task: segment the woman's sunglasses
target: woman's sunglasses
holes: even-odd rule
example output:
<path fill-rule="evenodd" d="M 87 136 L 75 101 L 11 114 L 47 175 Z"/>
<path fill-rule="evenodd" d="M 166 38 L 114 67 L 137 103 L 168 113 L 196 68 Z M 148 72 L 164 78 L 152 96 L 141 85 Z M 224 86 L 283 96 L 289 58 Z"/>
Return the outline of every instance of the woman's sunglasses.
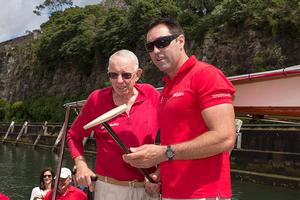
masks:
<path fill-rule="evenodd" d="M 43 178 L 49 177 L 47 178 L 52 178 L 52 175 L 43 175 Z"/>
<path fill-rule="evenodd" d="M 124 72 L 122 73 L 120 73 L 121 76 L 123 79 L 131 79 L 134 73 Z M 119 74 L 119 73 L 113 72 L 109 72 L 107 73 L 109 78 L 112 79 L 117 79 L 119 75 Z"/>
<path fill-rule="evenodd" d="M 170 36 L 166 36 L 160 37 L 155 40 L 151 42 L 146 43 L 145 47 L 148 52 L 152 52 L 154 50 L 154 46 L 158 48 L 164 48 L 168 46 L 171 42 L 179 36 L 180 35 L 168 35 Z"/>

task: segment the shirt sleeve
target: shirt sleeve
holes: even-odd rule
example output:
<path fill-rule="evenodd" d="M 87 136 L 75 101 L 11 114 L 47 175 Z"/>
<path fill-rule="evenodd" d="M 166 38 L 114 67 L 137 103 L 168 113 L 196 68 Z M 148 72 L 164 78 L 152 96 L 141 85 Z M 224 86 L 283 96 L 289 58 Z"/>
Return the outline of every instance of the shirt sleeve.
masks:
<path fill-rule="evenodd" d="M 82 142 L 84 137 L 88 137 L 91 133 L 91 129 L 84 130 L 83 127 L 85 125 L 95 118 L 94 109 L 93 97 L 94 96 L 90 95 L 84 105 L 80 113 L 77 117 L 68 131 L 67 138 L 68 145 L 71 155 L 73 159 L 76 157 L 84 154 L 84 149 L 83 144 Z"/>
<path fill-rule="evenodd" d="M 32 199 L 39 194 L 38 187 L 36 187 L 32 189 L 30 200 L 34 200 Z"/>
<path fill-rule="evenodd" d="M 194 90 L 197 97 L 197 100 L 200 106 L 200 110 L 202 111 L 207 108 L 220 104 L 224 104 L 227 103 L 232 104 L 233 99 L 233 95 L 235 90 L 231 83 L 220 70 L 213 66 L 209 65 L 201 70 L 198 70 L 195 74 L 195 78 L 194 76 L 192 82 L 192 86 Z"/>

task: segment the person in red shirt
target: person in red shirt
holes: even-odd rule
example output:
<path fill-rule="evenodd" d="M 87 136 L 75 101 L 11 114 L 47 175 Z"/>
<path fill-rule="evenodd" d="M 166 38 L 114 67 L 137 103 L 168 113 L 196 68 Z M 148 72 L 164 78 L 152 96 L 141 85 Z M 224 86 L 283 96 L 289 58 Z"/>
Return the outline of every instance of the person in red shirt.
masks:
<path fill-rule="evenodd" d="M 61 171 L 58 184 L 56 200 L 87 200 L 87 195 L 81 190 L 71 185 L 70 184 L 72 180 L 72 174 L 70 169 L 66 168 L 61 168 Z M 44 200 L 52 200 L 53 189 L 45 195 Z"/>
<path fill-rule="evenodd" d="M 159 164 L 159 169 L 152 178 L 162 182 L 162 199 L 230 199 L 232 194 L 231 188 L 229 152 L 234 146 L 236 137 L 235 132 L 235 117 L 232 100 L 235 90 L 232 85 L 220 70 L 210 64 L 197 60 L 195 56 L 188 57 L 184 49 L 185 39 L 184 33 L 180 25 L 174 20 L 170 18 L 162 18 L 154 21 L 150 24 L 147 34 L 146 48 L 154 64 L 162 71 L 166 73 L 164 79 L 166 83 L 161 95 L 158 116 L 161 140 L 161 145 L 145 145 L 135 148 L 131 148 L 132 153 L 122 156 L 125 161 L 136 167 L 145 168 Z M 147 183 L 147 187 L 150 191 L 158 190 L 158 185 Z"/>
<path fill-rule="evenodd" d="M 10 200 L 10 198 L 2 193 L 0 193 L 0 200 Z"/>
<path fill-rule="evenodd" d="M 77 169 L 76 180 L 80 185 L 85 185 L 94 191 L 94 185 L 90 178 L 93 176 L 98 176 L 95 186 L 94 200 L 129 199 L 135 200 L 152 198 L 146 192 L 144 186 L 144 177 L 137 169 L 124 162 L 122 158 L 123 151 L 109 134 L 108 132 L 101 124 L 87 130 L 83 130 L 83 126 L 96 118 L 118 106 L 125 104 L 127 105 L 127 111 L 115 117 L 107 122 L 112 128 L 127 147 L 137 147 L 144 144 L 153 144 L 158 130 L 157 111 L 159 100 L 159 92 L 152 86 L 148 84 L 140 84 L 136 83 L 141 76 L 142 70 L 139 66 L 138 60 L 135 54 L 128 50 L 119 50 L 109 57 L 108 72 L 108 76 L 112 86 L 96 90 L 91 93 L 85 103 L 80 113 L 72 125 L 68 132 L 67 139 L 72 158 L 73 158 Z M 93 130 L 96 142 L 97 150 L 95 166 L 95 173 L 90 169 L 85 161 L 82 141 L 84 137 L 88 137 Z M 154 172 L 154 168 L 148 172 Z"/>

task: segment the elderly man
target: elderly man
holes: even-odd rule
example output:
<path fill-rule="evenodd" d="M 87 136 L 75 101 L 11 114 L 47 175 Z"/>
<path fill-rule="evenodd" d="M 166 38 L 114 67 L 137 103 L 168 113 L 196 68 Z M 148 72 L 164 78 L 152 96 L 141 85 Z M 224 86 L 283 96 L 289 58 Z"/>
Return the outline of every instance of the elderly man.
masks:
<path fill-rule="evenodd" d="M 91 176 L 98 176 L 95 187 L 95 200 L 137 200 L 142 199 L 146 200 L 152 198 L 146 192 L 144 186 L 144 177 L 137 169 L 124 162 L 122 158 L 123 151 L 113 139 L 101 124 L 87 130 L 82 129 L 84 125 L 103 114 L 120 105 L 126 104 L 127 108 L 126 112 L 119 115 L 108 122 L 127 147 L 137 147 L 144 144 L 153 144 L 158 129 L 157 114 L 157 109 L 159 101 L 159 94 L 154 87 L 148 84 L 136 84 L 143 72 L 139 67 L 138 59 L 135 54 L 127 50 L 120 50 L 113 54 L 109 59 L 108 70 L 107 74 L 112 86 L 97 90 L 91 93 L 77 118 L 68 132 L 67 138 L 71 154 L 77 169 L 76 179 L 79 184 L 88 186 L 93 190 L 94 186 L 91 180 Z M 90 135 L 93 130 L 97 146 L 97 152 L 94 172 L 89 168 L 85 160 L 82 142 L 83 138 Z"/>
<path fill-rule="evenodd" d="M 158 113 L 158 119 L 160 127 L 161 145 L 146 145 L 136 148 L 130 148 L 133 153 L 123 156 L 125 161 L 136 167 L 144 168 L 160 164 L 160 170 L 162 189 L 162 195 L 163 199 L 193 199 L 197 200 L 212 199 L 229 199 L 231 195 L 229 152 L 233 147 L 235 142 L 235 135 L 234 110 L 232 104 L 232 97 L 235 91 L 233 87 L 220 70 L 213 66 L 204 62 L 198 61 L 195 56 L 188 57 L 184 49 L 185 41 L 185 37 L 182 28 L 175 20 L 167 18 L 164 18 L 153 21 L 148 28 L 146 48 L 154 64 L 162 71 L 166 73 L 164 79 L 166 83 L 161 95 Z M 155 179 L 159 178 L 158 170 Z"/>
<path fill-rule="evenodd" d="M 56 199 L 59 200 L 87 200 L 87 195 L 81 190 L 75 187 L 70 185 L 70 184 L 72 180 L 72 174 L 69 168 L 62 168 L 61 171 L 57 190 L 57 194 Z M 53 191 L 52 190 L 48 192 L 45 197 L 44 200 L 51 200 Z"/>

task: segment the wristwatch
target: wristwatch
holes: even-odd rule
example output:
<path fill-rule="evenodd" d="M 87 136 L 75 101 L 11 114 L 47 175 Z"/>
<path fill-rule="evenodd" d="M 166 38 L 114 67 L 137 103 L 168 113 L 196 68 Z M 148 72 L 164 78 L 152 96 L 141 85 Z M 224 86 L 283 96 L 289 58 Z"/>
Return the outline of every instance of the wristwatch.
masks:
<path fill-rule="evenodd" d="M 167 148 L 166 152 L 166 156 L 168 159 L 169 160 L 173 160 L 174 155 L 175 155 L 174 151 L 171 146 L 172 145 L 168 145 Z"/>

